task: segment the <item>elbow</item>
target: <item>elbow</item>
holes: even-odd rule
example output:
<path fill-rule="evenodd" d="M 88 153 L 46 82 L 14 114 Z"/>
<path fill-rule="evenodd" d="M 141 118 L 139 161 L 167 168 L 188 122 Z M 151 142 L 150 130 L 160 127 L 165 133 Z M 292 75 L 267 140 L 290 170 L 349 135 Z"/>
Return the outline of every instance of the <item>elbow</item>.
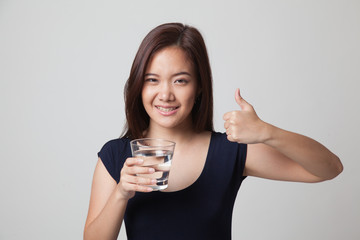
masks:
<path fill-rule="evenodd" d="M 335 178 L 342 173 L 344 169 L 343 165 L 340 160 L 335 154 L 334 156 L 334 161 L 333 159 L 331 168 L 332 170 L 330 175 L 329 173 L 329 176 L 325 179 L 323 180 L 331 180 Z"/>
<path fill-rule="evenodd" d="M 309 181 L 309 182 L 313 183 L 317 183 L 326 181 L 331 180 L 335 178 L 340 174 L 342 173 L 344 168 L 340 160 L 337 156 L 334 156 L 334 158 L 330 165 L 329 165 L 327 173 L 322 176 L 315 176 L 314 174 L 314 178 Z"/>
<path fill-rule="evenodd" d="M 336 169 L 333 179 L 334 178 L 339 175 L 339 174 L 343 172 L 344 168 L 344 167 L 340 160 L 337 156 L 335 156 L 336 158 L 335 170 Z"/>

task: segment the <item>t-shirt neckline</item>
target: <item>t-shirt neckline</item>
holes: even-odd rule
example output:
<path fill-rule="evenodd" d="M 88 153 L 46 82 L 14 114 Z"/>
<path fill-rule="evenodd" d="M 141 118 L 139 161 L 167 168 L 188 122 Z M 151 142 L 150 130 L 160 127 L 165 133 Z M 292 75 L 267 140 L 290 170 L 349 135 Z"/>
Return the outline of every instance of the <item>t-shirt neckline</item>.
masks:
<path fill-rule="evenodd" d="M 211 156 L 211 152 L 213 148 L 212 146 L 214 141 L 215 132 L 213 131 L 212 130 L 210 138 L 210 142 L 208 148 L 207 154 L 203 168 L 199 176 L 193 183 L 188 186 L 184 188 L 179 190 L 166 192 L 162 191 L 155 191 L 162 194 L 175 194 L 185 192 L 190 190 L 200 183 L 202 178 L 206 174 L 209 163 L 209 156 Z"/>

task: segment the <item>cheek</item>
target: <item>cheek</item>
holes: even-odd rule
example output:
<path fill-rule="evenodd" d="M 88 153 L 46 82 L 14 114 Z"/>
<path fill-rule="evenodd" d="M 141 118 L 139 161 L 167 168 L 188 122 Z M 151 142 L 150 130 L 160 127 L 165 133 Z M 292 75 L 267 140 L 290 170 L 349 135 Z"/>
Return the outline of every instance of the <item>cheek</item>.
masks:
<path fill-rule="evenodd" d="M 142 102 L 144 106 L 147 104 L 149 104 L 149 101 L 151 94 L 149 91 L 149 89 L 144 87 L 142 90 L 141 96 L 142 98 Z"/>
<path fill-rule="evenodd" d="M 189 94 L 187 94 L 187 96 L 183 99 L 186 99 L 186 103 L 189 105 L 193 105 L 195 101 L 196 95 L 196 94 L 197 93 L 193 92 Z"/>

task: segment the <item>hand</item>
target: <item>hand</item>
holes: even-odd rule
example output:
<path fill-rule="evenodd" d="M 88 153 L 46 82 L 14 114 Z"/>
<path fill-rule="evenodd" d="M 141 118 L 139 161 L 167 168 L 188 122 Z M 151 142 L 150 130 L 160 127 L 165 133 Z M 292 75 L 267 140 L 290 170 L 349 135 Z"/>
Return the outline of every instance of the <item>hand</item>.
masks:
<path fill-rule="evenodd" d="M 136 191 L 141 192 L 151 192 L 153 189 L 150 187 L 145 186 L 147 185 L 152 185 L 156 183 L 156 179 L 147 178 L 143 177 L 137 176 L 137 174 L 149 174 L 154 173 L 155 169 L 153 168 L 141 166 L 143 164 L 143 160 L 138 158 L 128 158 L 125 162 L 121 171 L 120 180 L 119 185 L 118 183 L 118 188 L 123 197 L 128 200 L 134 196 Z"/>
<path fill-rule="evenodd" d="M 248 144 L 264 142 L 266 138 L 267 133 L 266 129 L 268 124 L 262 121 L 257 115 L 252 105 L 251 105 L 242 98 L 240 94 L 240 90 L 236 88 L 235 96 L 235 100 L 242 110 L 232 111 L 224 114 L 223 118 L 225 121 L 224 126 L 226 130 L 227 138 L 229 141 Z"/>

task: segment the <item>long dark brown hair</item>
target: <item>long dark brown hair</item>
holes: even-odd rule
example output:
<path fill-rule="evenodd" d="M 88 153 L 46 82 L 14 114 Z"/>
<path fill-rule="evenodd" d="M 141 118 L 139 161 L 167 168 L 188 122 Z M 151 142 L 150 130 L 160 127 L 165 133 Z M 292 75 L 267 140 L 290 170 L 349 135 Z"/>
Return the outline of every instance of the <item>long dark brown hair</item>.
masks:
<path fill-rule="evenodd" d="M 194 129 L 199 132 L 207 130 L 213 132 L 213 106 L 212 83 L 212 77 L 210 65 L 206 48 L 203 38 L 200 33 L 196 28 L 178 23 L 167 23 L 158 26 L 149 32 L 142 42 L 140 46 L 133 62 L 129 77 L 126 83 L 124 91 L 126 118 L 127 121 L 122 136 L 133 139 L 143 137 L 144 131 L 148 128 L 150 119 L 144 108 L 141 95 L 144 82 L 144 77 L 147 66 L 152 56 L 162 49 L 171 46 L 176 46 L 182 49 L 187 55 L 193 64 L 197 76 L 199 94 L 196 99 L 192 112 L 192 118 Z"/>

